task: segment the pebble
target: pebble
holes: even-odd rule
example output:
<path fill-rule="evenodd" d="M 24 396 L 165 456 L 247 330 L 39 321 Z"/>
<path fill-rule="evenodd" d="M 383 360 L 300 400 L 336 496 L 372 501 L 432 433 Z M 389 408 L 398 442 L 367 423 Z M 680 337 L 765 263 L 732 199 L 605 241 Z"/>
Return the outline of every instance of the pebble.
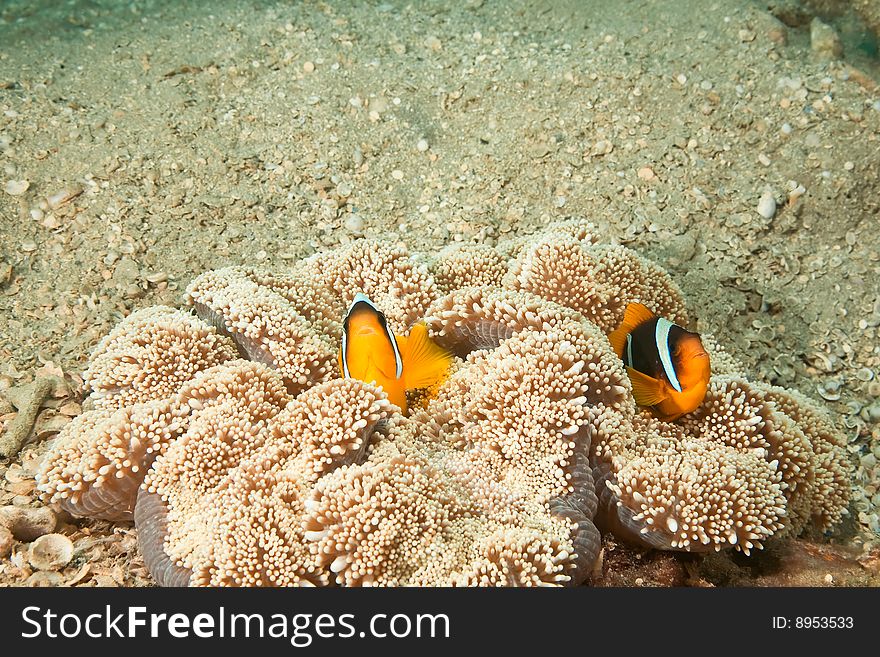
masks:
<path fill-rule="evenodd" d="M 810 27 L 811 50 L 824 59 L 832 59 L 839 58 L 843 52 L 841 41 L 835 29 L 817 17 L 812 20 Z"/>
<path fill-rule="evenodd" d="M 4 191 L 8 194 L 14 196 L 19 196 L 24 194 L 28 189 L 30 185 L 27 180 L 8 180 L 4 186 Z"/>
<path fill-rule="evenodd" d="M 417 142 L 416 147 L 417 151 L 422 152 L 426 152 L 429 148 L 429 144 L 426 139 L 421 139 Z"/>
<path fill-rule="evenodd" d="M 312 73 L 315 69 L 315 65 L 314 63 L 310 61 L 306 61 L 303 65 L 302 67 L 304 72 L 308 73 Z"/>
<path fill-rule="evenodd" d="M 652 168 L 647 166 L 645 166 L 638 169 L 637 174 L 638 178 L 645 181 L 651 181 L 656 179 L 656 175 Z"/>
<path fill-rule="evenodd" d="M 24 584 L 26 587 L 39 588 L 58 587 L 63 583 L 63 579 L 59 573 L 52 571 L 38 571 L 33 573 L 25 580 Z"/>
<path fill-rule="evenodd" d="M 0 262 L 0 286 L 4 286 L 11 281 L 13 272 L 13 268 L 11 264 L 4 262 Z"/>
<path fill-rule="evenodd" d="M 144 290 L 136 284 L 132 284 L 125 287 L 124 296 L 129 299 L 136 299 L 141 298 L 144 294 Z"/>
<path fill-rule="evenodd" d="M 610 154 L 613 150 L 613 145 L 610 141 L 606 140 L 598 140 L 593 146 L 591 150 L 591 155 L 605 155 Z"/>
<path fill-rule="evenodd" d="M 852 161 L 848 161 L 844 163 L 844 169 L 847 171 L 852 171 L 854 168 L 854 164 Z"/>
<path fill-rule="evenodd" d="M 351 195 L 352 191 L 352 187 L 350 183 L 345 182 L 341 182 L 336 186 L 336 191 L 339 196 L 343 198 L 347 198 Z"/>
<path fill-rule="evenodd" d="M 113 280 L 115 285 L 119 287 L 124 287 L 135 283 L 139 275 L 139 269 L 137 263 L 131 258 L 124 256 L 119 261 L 113 274 Z"/>
<path fill-rule="evenodd" d="M 13 546 L 14 540 L 10 531 L 4 527 L 0 526 L 0 559 L 5 559 L 11 551 Z"/>
<path fill-rule="evenodd" d="M 424 42 L 425 46 L 434 51 L 438 51 L 442 49 L 442 43 L 440 39 L 435 36 L 428 36 Z"/>
<path fill-rule="evenodd" d="M 759 215 L 767 219 L 771 219 L 775 215 L 777 207 L 776 201 L 773 193 L 768 190 L 764 192 L 759 201 L 756 209 Z"/>
<path fill-rule="evenodd" d="M 56 516 L 49 508 L 27 508 L 12 506 L 0 507 L 0 528 L 6 528 L 16 540 L 29 542 L 53 531 L 56 524 Z"/>
<path fill-rule="evenodd" d="M 397 169 L 396 169 L 391 172 L 391 177 L 396 180 L 401 180 L 404 178 L 404 174 L 401 170 Z"/>
<path fill-rule="evenodd" d="M 362 216 L 351 212 L 345 220 L 344 224 L 344 228 L 356 236 L 363 236 L 364 224 Z"/>

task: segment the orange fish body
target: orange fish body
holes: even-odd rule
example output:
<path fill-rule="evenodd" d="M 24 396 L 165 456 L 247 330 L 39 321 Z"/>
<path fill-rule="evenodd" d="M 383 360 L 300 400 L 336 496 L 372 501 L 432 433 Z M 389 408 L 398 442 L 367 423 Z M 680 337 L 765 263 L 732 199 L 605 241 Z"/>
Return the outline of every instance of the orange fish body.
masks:
<path fill-rule="evenodd" d="M 696 409 L 705 398 L 711 373 L 709 357 L 704 348 L 698 334 L 688 331 L 664 318 L 658 317 L 642 304 L 632 303 L 627 306 L 622 324 L 608 336 L 614 351 L 624 360 L 633 388 L 633 394 L 638 405 L 650 407 L 656 416 L 667 421 L 672 421 Z"/>
<path fill-rule="evenodd" d="M 406 391 L 431 387 L 441 382 L 445 377 L 451 362 L 451 355 L 430 340 L 426 327 L 422 322 L 413 326 L 408 336 L 395 336 L 388 325 L 385 317 L 364 294 L 358 292 L 343 322 L 343 334 L 339 357 L 339 365 L 342 376 L 376 384 L 383 389 L 391 402 L 401 408 L 403 414 L 408 413 Z"/>

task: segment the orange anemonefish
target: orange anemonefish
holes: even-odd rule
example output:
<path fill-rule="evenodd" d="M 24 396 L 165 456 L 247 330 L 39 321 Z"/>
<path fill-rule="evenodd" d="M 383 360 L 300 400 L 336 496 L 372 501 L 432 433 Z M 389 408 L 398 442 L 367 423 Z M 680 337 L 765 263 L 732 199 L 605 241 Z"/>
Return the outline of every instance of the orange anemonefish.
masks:
<path fill-rule="evenodd" d="M 634 397 L 638 405 L 651 407 L 656 416 L 667 421 L 672 421 L 696 409 L 704 401 L 710 377 L 710 361 L 698 334 L 688 331 L 666 319 L 657 316 L 640 303 L 631 303 L 627 306 L 622 324 L 607 336 L 616 353 L 623 359 L 632 384 Z"/>
<path fill-rule="evenodd" d="M 418 323 L 413 326 L 408 336 L 395 336 L 383 315 L 364 293 L 357 293 L 343 321 L 342 343 L 339 354 L 339 365 L 343 378 L 354 378 L 380 386 L 393 404 L 397 405 L 405 415 L 407 411 L 406 391 L 431 387 L 445 379 L 452 358 L 450 354 L 430 340 L 425 323 Z"/>

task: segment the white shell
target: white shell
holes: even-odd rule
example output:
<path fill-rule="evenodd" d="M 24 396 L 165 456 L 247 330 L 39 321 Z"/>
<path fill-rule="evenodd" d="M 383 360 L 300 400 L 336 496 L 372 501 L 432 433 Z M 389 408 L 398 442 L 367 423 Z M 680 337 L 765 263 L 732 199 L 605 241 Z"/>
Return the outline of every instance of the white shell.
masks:
<path fill-rule="evenodd" d="M 777 207 L 776 201 L 773 193 L 768 190 L 764 192 L 759 201 L 756 209 L 759 215 L 760 215 L 766 219 L 770 219 L 775 215 Z"/>
<path fill-rule="evenodd" d="M 24 194 L 29 187 L 29 182 L 26 180 L 8 180 L 4 186 L 4 191 L 8 194 L 14 196 L 19 196 Z"/>
<path fill-rule="evenodd" d="M 30 546 L 28 560 L 35 569 L 52 571 L 62 569 L 71 561 L 74 551 L 73 545 L 69 538 L 60 534 L 47 534 L 35 540 Z"/>

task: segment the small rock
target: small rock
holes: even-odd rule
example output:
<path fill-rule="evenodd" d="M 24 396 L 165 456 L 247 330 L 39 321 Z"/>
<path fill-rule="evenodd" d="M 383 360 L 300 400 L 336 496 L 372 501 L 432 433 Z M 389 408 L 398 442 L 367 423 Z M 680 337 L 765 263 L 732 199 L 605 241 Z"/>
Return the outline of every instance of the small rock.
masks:
<path fill-rule="evenodd" d="M 426 139 L 421 139 L 417 142 L 416 147 L 417 151 L 422 152 L 426 152 L 429 148 L 429 144 Z"/>
<path fill-rule="evenodd" d="M 0 532 L 4 527 L 17 541 L 30 542 L 54 530 L 56 523 L 56 517 L 52 510 L 47 508 L 29 508 L 12 506 L 0 507 Z"/>
<path fill-rule="evenodd" d="M 759 201 L 756 209 L 759 215 L 766 219 L 771 219 L 775 215 L 777 207 L 776 201 L 773 193 L 768 190 L 764 192 Z"/>
<path fill-rule="evenodd" d="M 825 59 L 832 59 L 839 58 L 843 52 L 841 41 L 835 29 L 817 17 L 811 21 L 810 27 L 811 47 L 814 53 Z"/>
<path fill-rule="evenodd" d="M 25 580 L 24 585 L 28 587 L 37 588 L 57 587 L 61 585 L 63 580 L 59 573 L 51 571 L 38 571 L 33 573 Z"/>
<path fill-rule="evenodd" d="M 438 51 L 442 49 L 442 43 L 440 39 L 433 35 L 426 38 L 424 42 L 425 46 L 434 51 Z"/>
<path fill-rule="evenodd" d="M 135 284 L 132 284 L 125 287 L 124 293 L 125 297 L 132 300 L 141 298 L 144 294 L 144 290 L 139 286 Z"/>
<path fill-rule="evenodd" d="M 4 190 L 7 194 L 14 196 L 19 196 L 24 194 L 30 186 L 28 180 L 10 180 L 5 183 Z"/>
<path fill-rule="evenodd" d="M 591 149 L 591 155 L 598 156 L 610 154 L 613 150 L 613 145 L 610 141 L 606 140 L 600 140 L 595 143 Z"/>
<path fill-rule="evenodd" d="M 69 538 L 61 534 L 46 534 L 33 542 L 30 547 L 28 558 L 29 563 L 36 569 L 42 571 L 55 571 L 63 569 L 73 559 L 74 547 Z"/>
<path fill-rule="evenodd" d="M 358 214 L 352 213 L 345 219 L 344 228 L 356 236 L 363 236 L 364 223 L 362 218 Z"/>
<path fill-rule="evenodd" d="M 306 61 L 303 65 L 302 67 L 304 72 L 309 73 L 310 73 L 314 72 L 315 68 L 315 64 L 314 63 L 310 61 Z"/>
<path fill-rule="evenodd" d="M 648 166 L 645 166 L 638 169 L 637 174 L 638 178 L 645 181 L 651 181 L 655 179 L 656 175 L 652 168 Z"/>
<path fill-rule="evenodd" d="M 120 259 L 113 273 L 113 282 L 117 287 L 124 288 L 135 283 L 140 274 L 137 262 L 126 256 Z"/>
<path fill-rule="evenodd" d="M 6 262 L 0 262 L 0 287 L 4 286 L 9 283 L 12 279 L 13 269 L 12 265 Z"/>
<path fill-rule="evenodd" d="M 4 526 L 0 525 L 0 559 L 5 559 L 11 552 L 14 540 L 11 532 Z"/>
<path fill-rule="evenodd" d="M 786 28 L 782 25 L 781 25 L 770 28 L 767 32 L 767 36 L 770 41 L 778 45 L 782 46 L 786 45 L 787 39 L 787 33 Z"/>
<path fill-rule="evenodd" d="M 397 169 L 396 169 L 391 172 L 391 177 L 396 180 L 401 180 L 404 178 L 404 174 L 401 170 Z"/>

